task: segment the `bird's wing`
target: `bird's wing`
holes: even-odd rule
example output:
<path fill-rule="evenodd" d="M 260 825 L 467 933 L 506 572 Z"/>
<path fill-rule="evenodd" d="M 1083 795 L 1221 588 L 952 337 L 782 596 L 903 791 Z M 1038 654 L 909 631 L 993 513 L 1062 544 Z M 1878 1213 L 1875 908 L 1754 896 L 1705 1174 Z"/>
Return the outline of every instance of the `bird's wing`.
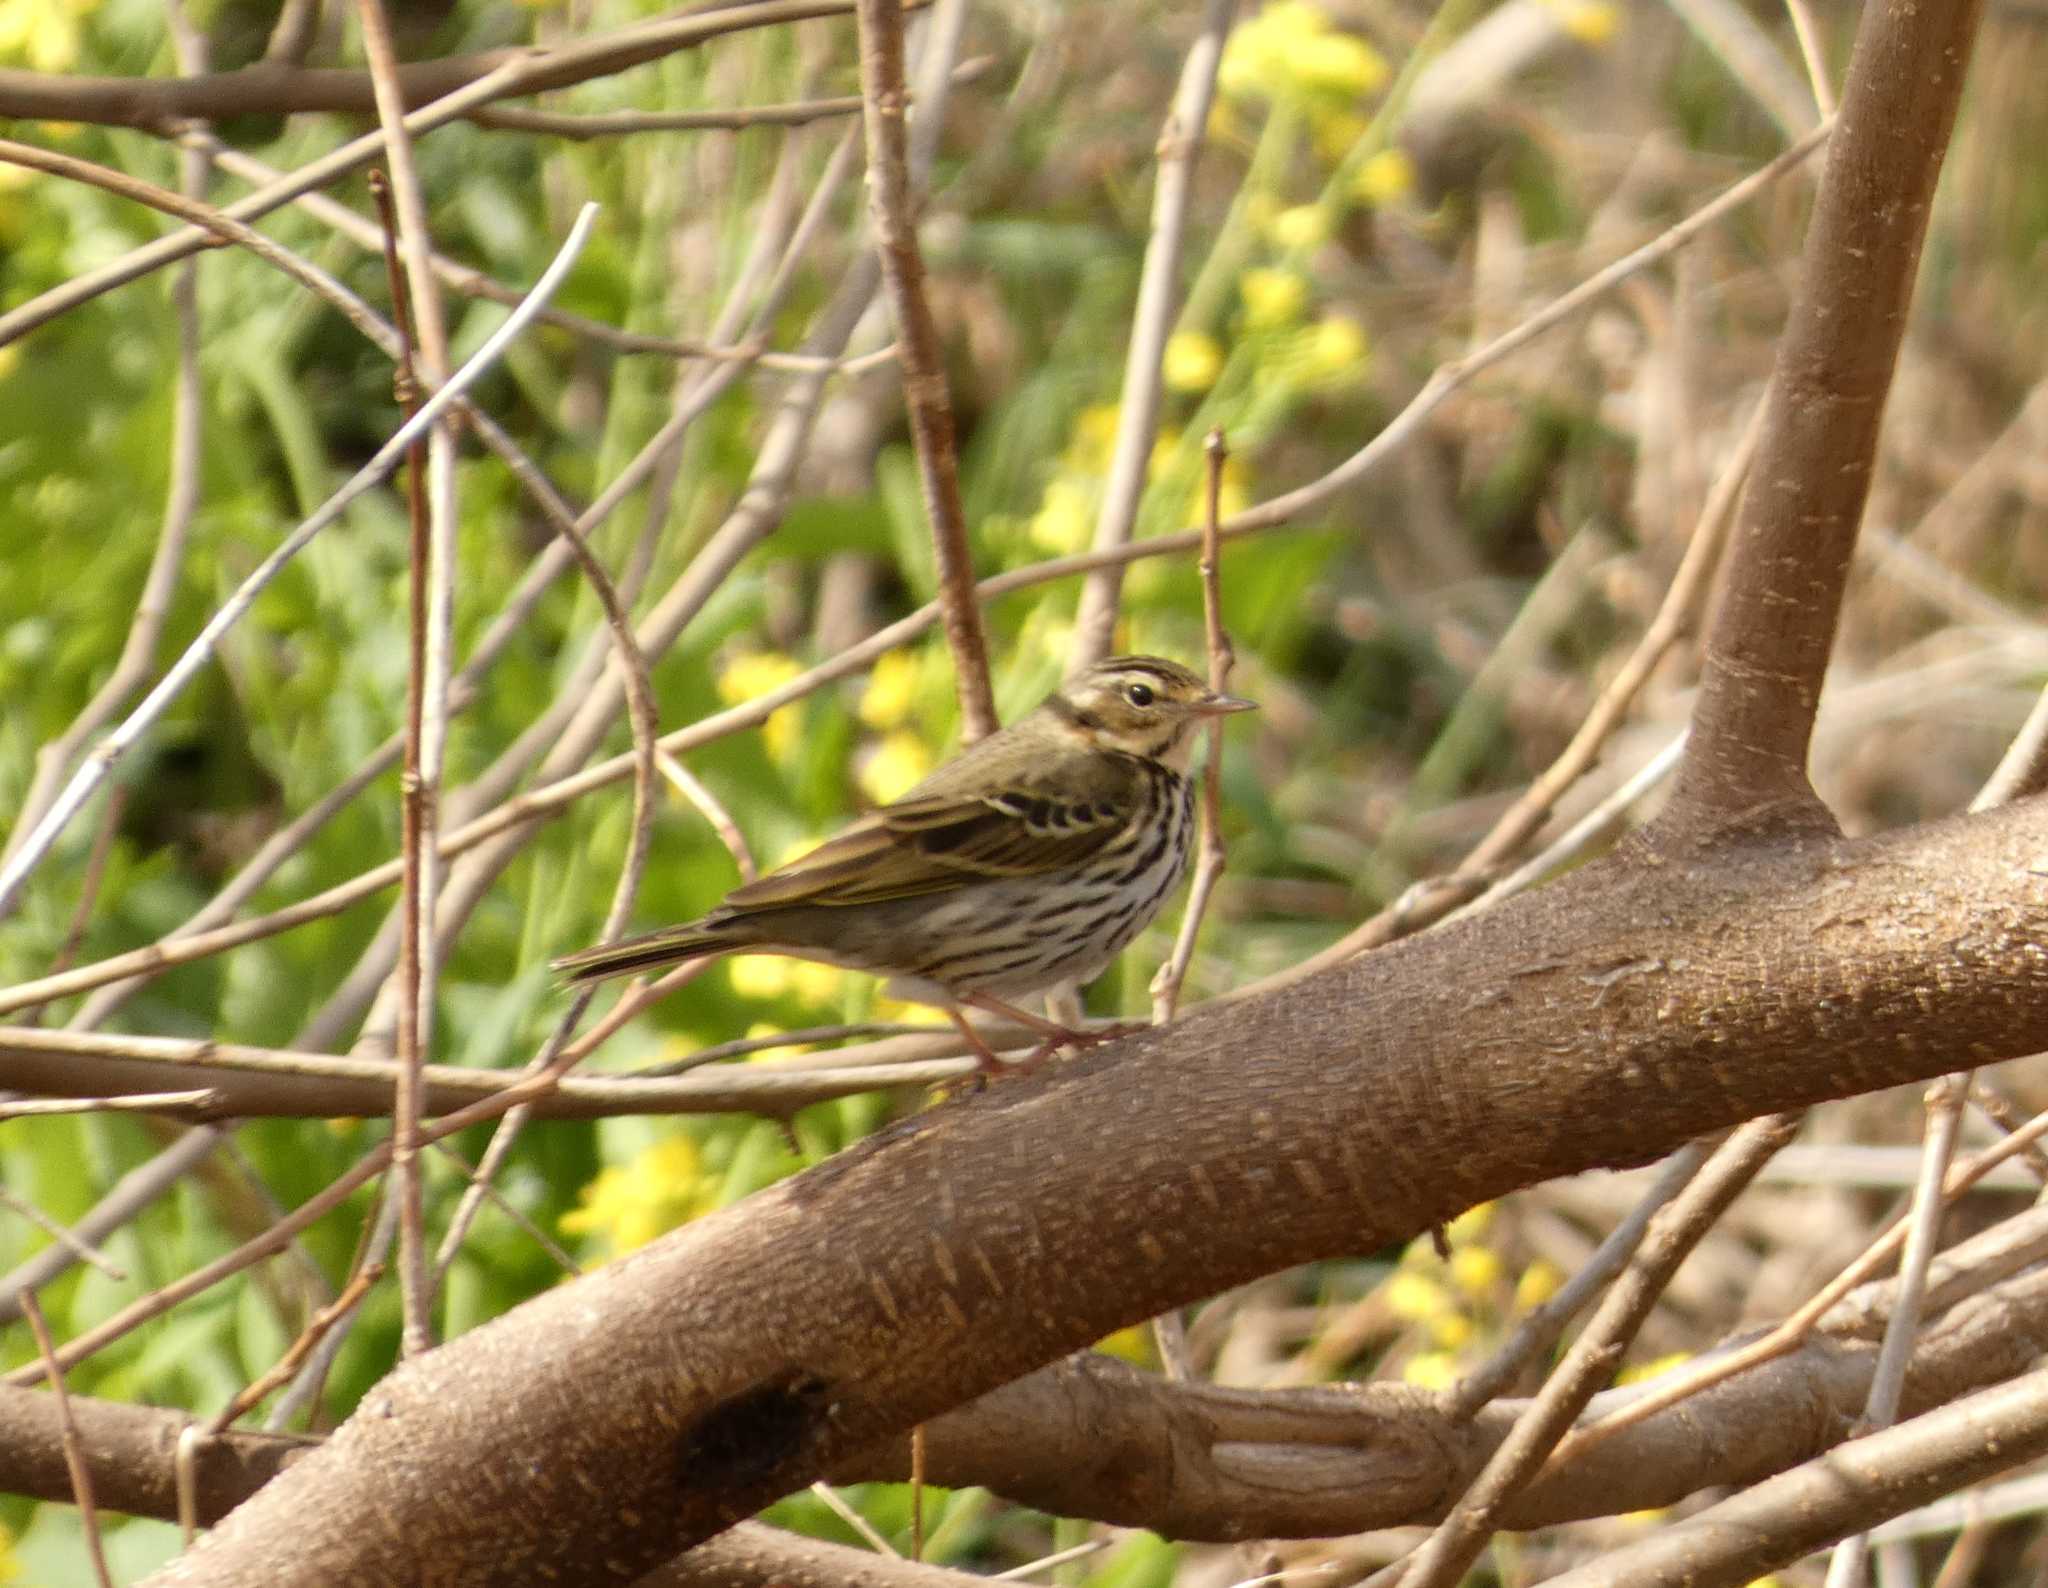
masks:
<path fill-rule="evenodd" d="M 1057 775 L 1050 768 L 1004 780 L 1001 787 L 973 792 L 951 777 L 930 779 L 903 799 L 870 814 L 816 849 L 729 895 L 724 905 L 737 910 L 794 905 L 849 906 L 942 891 L 976 880 L 1039 875 L 1079 864 L 1110 841 L 1131 818 L 1142 782 L 1135 766 L 1100 765 L 1076 781 L 1070 768 Z M 1060 783 L 1058 795 L 1046 785 Z"/>

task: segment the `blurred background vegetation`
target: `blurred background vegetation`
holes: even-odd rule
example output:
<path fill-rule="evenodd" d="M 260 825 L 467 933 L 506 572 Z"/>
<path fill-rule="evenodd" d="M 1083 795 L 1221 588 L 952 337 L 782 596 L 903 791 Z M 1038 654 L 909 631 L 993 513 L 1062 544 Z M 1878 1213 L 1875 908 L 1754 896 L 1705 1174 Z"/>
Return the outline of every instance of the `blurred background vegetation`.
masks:
<path fill-rule="evenodd" d="M 1225 552 L 1226 616 L 1258 720 L 1232 733 L 1223 765 L 1231 862 L 1188 987 L 1196 999 L 1295 963 L 1462 854 L 1565 742 L 1650 617 L 1757 395 L 1796 273 L 1811 167 L 1456 397 L 1387 465 L 1300 521 Z M 1321 476 L 1371 437 L 1427 377 L 1779 152 L 1816 117 L 1791 24 L 1778 5 L 1580 0 L 1277 0 L 1240 9 L 1200 165 L 1141 536 L 1195 522 L 1205 430 L 1230 437 L 1226 512 Z M 2047 402 L 2031 397 L 2048 351 L 2048 168 L 2028 156 L 2048 130 L 2048 14 L 1994 2 L 1931 238 L 1871 516 L 1910 547 L 1867 555 L 1849 613 L 1817 771 L 1847 823 L 1866 829 L 1962 806 L 2048 674 L 2034 613 L 2048 575 Z M 1104 486 L 1162 123 L 1200 6 L 974 5 L 924 230 L 983 575 L 1087 548 Z M 150 943 L 197 911 L 277 827 L 336 788 L 404 719 L 406 558 L 401 498 L 372 494 L 290 566 L 0 926 L 0 981 Z M 19 806 L 42 746 L 73 721 L 120 654 L 163 516 L 178 334 L 161 274 L 97 298 L 0 353 L 0 811 Z M 807 195 L 852 119 L 575 141 L 457 123 L 419 145 L 437 246 L 504 284 L 531 282 L 587 197 L 605 209 L 559 306 L 652 337 L 703 336 L 745 260 L 776 181 Z M 785 517 L 653 667 L 665 729 L 755 697 L 933 597 L 932 563 L 893 365 L 833 381 Z M 223 249 L 199 263 L 204 487 L 170 615 L 166 656 L 396 423 L 388 364 L 324 306 L 248 256 Z M 1206 1371 L 1246 1384 L 1394 1374 L 1440 1386 L 1550 1289 L 1634 1193 L 1614 1177 L 1476 1212 L 1448 1242 L 1283 1276 L 1197 1312 L 1192 1347 Z M 881 1092 L 805 1109 L 789 1124 L 723 1115 L 531 1127 L 498 1180 L 506 1199 L 583 1264 L 597 1263 L 839 1149 L 922 1098 Z M 768 864 L 908 787 L 955 744 L 951 661 L 936 634 L 687 758 Z M 630 797 L 620 784 L 540 827 L 470 919 L 444 969 L 437 1063 L 523 1065 L 561 1012 L 545 961 L 595 936 L 627 841 Z M 261 1121 L 104 1244 L 126 1279 L 79 1266 L 40 1292 L 60 1339 L 228 1249 L 335 1178 L 384 1125 Z M 74 1391 L 211 1413 L 271 1365 L 346 1274 L 374 1200 L 364 1192 L 283 1255 L 123 1338 L 71 1374 Z M 110 1017 L 109 1029 L 347 1051 L 358 1021 L 333 1000 L 388 916 L 389 898 L 160 976 Z M 524 338 L 479 397 L 578 504 L 598 494 L 666 416 L 675 362 L 547 326 Z M 1646 1357 L 1689 1350 L 1784 1304 L 1888 1193 L 1826 1181 L 1761 1193 L 1644 1332 Z M 546 98 L 549 110 L 692 111 L 858 93 L 850 20 L 749 33 Z M 904 1016 L 862 976 L 744 957 L 688 985 L 611 1042 L 593 1067 L 629 1071 L 735 1038 Z M 671 585 L 741 493 L 787 375 L 740 380 L 689 430 L 665 513 L 639 492 L 594 538 L 642 606 Z M 0 307 L 13 307 L 164 232 L 162 218 L 96 191 L 0 165 Z M 573 681 L 601 620 L 573 574 L 550 587 L 454 726 L 451 786 L 492 768 Z M 90 1115 L 0 1123 L 0 1181 L 66 1222 L 179 1133 L 163 1122 Z M 48 73 L 171 74 L 162 8 L 139 0 L 0 0 L 0 65 Z M 466 655 L 549 536 L 501 465 L 465 446 L 456 629 Z M 400 9 L 407 59 L 612 29 L 656 10 L 627 0 L 452 0 Z M 562 1278 L 561 1265 L 517 1223 L 486 1210 L 449 1272 L 439 1326 L 457 1334 Z M 399 852 L 396 776 L 383 776 L 257 891 L 251 912 L 303 899 Z M 1003 715 L 1035 703 L 1065 669 L 1077 581 L 1007 595 L 987 609 Z M 931 1558 L 995 1571 L 1094 1534 L 971 1492 L 935 1498 Z M 695 809 L 667 799 L 636 923 L 695 915 L 736 881 L 732 858 Z M 1126 582 L 1120 645 L 1198 660 L 1203 630 L 1192 558 L 1137 563 Z M 1123 1533 L 1060 1576 L 1101 1588 L 1241 1578 L 1243 1556 Z M 377 1289 L 294 1427 L 331 1428 L 396 1356 L 397 1292 Z M 0 1497 L 0 1581 L 81 1581 L 77 1513 Z M 1563 816 L 1607 794 L 1683 724 L 1694 660 L 1680 648 Z M 769 339 L 795 348 L 860 246 L 860 183 L 845 183 Z M 177 186 L 176 148 L 139 132 L 41 124 L 13 134 Z M 288 170 L 355 130 L 315 114 L 218 126 L 227 144 Z M 381 304 L 382 262 L 302 209 L 264 226 Z M 193 0 L 219 70 L 260 56 L 276 6 Z M 1097 1011 L 1138 1013 L 1176 925 L 1169 914 L 1092 994 Z M 1911 1112 L 1879 1098 L 1829 1112 L 1817 1140 L 1909 1138 Z M 108 1540 L 121 1577 L 175 1553 L 175 1528 L 115 1519 Z M 885 1535 L 908 1539 L 908 1491 L 876 1484 L 848 1496 Z M 502 320 L 500 305 L 449 294 L 458 357 Z M 1814 3 L 1820 49 L 1839 73 L 1856 8 Z M 314 64 L 360 63 L 347 7 L 331 6 Z M 0 1209 L 0 1268 L 48 1243 L 36 1226 Z M 466 1182 L 429 1161 L 429 1227 L 440 1229 Z M 797 1498 L 775 1520 L 852 1540 L 819 1500 Z M 1508 1539 L 1473 1581 L 1518 1582 L 1530 1565 Z M 0 1331 L 0 1366 L 35 1354 L 19 1323 Z M 1787 1207 L 1816 1237 L 1797 1255 L 1781 1247 Z M 368 214 L 359 175 L 332 195 Z M 887 341 L 877 310 L 852 350 Z M 1108 1346 L 1148 1357 L 1142 1330 Z"/>

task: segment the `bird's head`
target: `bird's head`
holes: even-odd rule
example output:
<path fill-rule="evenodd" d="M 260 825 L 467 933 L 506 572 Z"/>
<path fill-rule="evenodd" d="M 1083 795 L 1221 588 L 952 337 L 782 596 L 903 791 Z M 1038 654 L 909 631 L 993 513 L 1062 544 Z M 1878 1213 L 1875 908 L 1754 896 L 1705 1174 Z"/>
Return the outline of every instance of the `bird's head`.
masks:
<path fill-rule="evenodd" d="M 1184 770 L 1192 748 L 1192 730 L 1205 717 L 1256 708 L 1254 702 L 1211 690 L 1197 674 L 1174 662 L 1151 656 L 1118 656 L 1097 663 L 1070 680 L 1046 702 L 1044 709 L 1096 748 L 1155 759 Z"/>

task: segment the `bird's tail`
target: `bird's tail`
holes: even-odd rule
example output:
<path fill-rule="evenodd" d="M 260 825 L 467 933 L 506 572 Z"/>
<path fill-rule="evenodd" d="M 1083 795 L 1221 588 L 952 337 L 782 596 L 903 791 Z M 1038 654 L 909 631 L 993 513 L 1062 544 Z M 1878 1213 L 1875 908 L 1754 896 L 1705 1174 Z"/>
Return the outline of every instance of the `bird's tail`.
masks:
<path fill-rule="evenodd" d="M 561 957 L 551 962 L 551 968 L 572 985 L 583 985 L 749 946 L 755 940 L 743 926 L 712 916 L 693 923 L 661 929 Z"/>

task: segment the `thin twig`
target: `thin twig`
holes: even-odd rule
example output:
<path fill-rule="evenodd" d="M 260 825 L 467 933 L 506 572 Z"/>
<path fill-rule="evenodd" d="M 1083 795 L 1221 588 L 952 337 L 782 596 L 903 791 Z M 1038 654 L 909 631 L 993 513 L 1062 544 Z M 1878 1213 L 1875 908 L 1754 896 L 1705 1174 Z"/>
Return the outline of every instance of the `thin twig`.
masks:
<path fill-rule="evenodd" d="M 113 1588 L 113 1581 L 105 1556 L 91 1478 L 78 1428 L 73 1417 L 54 1343 L 34 1293 L 25 1291 L 20 1300 L 21 1311 L 34 1336 L 44 1370 L 56 1398 L 64 1454 L 91 1564 L 100 1588 Z"/>
<path fill-rule="evenodd" d="M 368 1264 L 357 1269 L 334 1300 L 314 1314 L 280 1359 L 268 1371 L 237 1394 L 225 1408 L 203 1426 L 208 1437 L 214 1437 L 259 1405 L 267 1396 L 288 1380 L 333 1325 L 353 1309 L 383 1274 L 382 1264 Z"/>
<path fill-rule="evenodd" d="M 107 1112 L 208 1114 L 221 1112 L 225 1105 L 223 1093 L 211 1088 L 156 1093 L 135 1093 L 104 1097 L 72 1097 L 0 1102 L 0 1121 L 21 1118 Z"/>
<path fill-rule="evenodd" d="M 1153 1024 L 1164 1024 L 1172 1021 L 1210 897 L 1222 874 L 1226 856 L 1221 831 L 1221 766 L 1224 719 L 1217 717 L 1208 724 L 1197 860 L 1189 897 L 1171 955 L 1152 980 Z M 1212 429 L 1204 440 L 1208 467 L 1204 542 L 1198 566 L 1203 596 L 1209 687 L 1217 693 L 1226 693 L 1235 659 L 1232 643 L 1222 624 L 1218 527 L 1227 444 L 1221 429 Z"/>
<path fill-rule="evenodd" d="M 1904 1381 L 1920 1323 L 1928 1272 L 1937 1248 L 1944 1203 L 1943 1184 L 1954 1151 L 1969 1074 L 1942 1078 L 1926 1097 L 1927 1124 L 1920 1177 L 1915 1189 L 1895 1299 L 1868 1391 L 1859 1434 L 1889 1427 L 1896 1421 L 1903 1395 Z M 1841 1542 L 1830 1557 L 1825 1588 L 1856 1588 L 1867 1580 L 1868 1533 L 1856 1533 Z"/>
<path fill-rule="evenodd" d="M 1521 1321 L 1514 1333 L 1484 1363 L 1460 1380 L 1448 1397 L 1447 1413 L 1455 1422 L 1464 1423 L 1511 1386 L 1528 1364 L 1552 1348 L 1573 1316 L 1631 1260 L 1648 1231 L 1653 1216 L 1692 1182 L 1707 1161 L 1715 1143 L 1702 1139 L 1687 1144 L 1667 1160 L 1651 1187 L 1564 1286 Z"/>
<path fill-rule="evenodd" d="M 1809 0 L 1785 0 L 1786 9 L 1794 30 L 1817 109 L 1823 117 L 1832 117 L 1837 107 L 1837 98 L 1826 60 L 1817 20 L 1812 12 Z"/>
<path fill-rule="evenodd" d="M 1894 1219 L 1866 1249 L 1808 1302 L 1758 1339 L 1662 1376 L 1643 1395 L 1597 1423 L 1574 1431 L 1552 1456 L 1548 1470 L 1559 1470 L 1592 1446 L 1727 1379 L 1797 1349 L 1826 1313 L 1900 1251 L 1909 1227 L 1903 1219 Z M 1949 1174 L 1943 1187 L 1944 1204 L 1950 1204 L 1998 1165 L 2025 1152 L 2048 1135 L 2048 1113 L 2041 1114 L 1997 1144 L 1978 1153 Z"/>
<path fill-rule="evenodd" d="M 514 311 L 452 378 L 310 517 L 295 528 L 222 605 L 149 694 L 86 759 L 27 840 L 0 870 L 0 911 L 4 911 L 75 813 L 210 658 L 222 635 L 238 621 L 292 557 L 341 514 L 349 504 L 383 478 L 415 437 L 494 363 L 507 344 L 522 331 L 532 316 Z M 535 307 L 555 290 L 580 252 L 596 212 L 596 205 L 586 205 L 565 243 L 534 288 Z"/>
<path fill-rule="evenodd" d="M 810 1492 L 869 1544 L 874 1551 L 891 1558 L 901 1559 L 901 1553 L 863 1516 L 842 1497 L 833 1486 L 821 1480 L 810 1485 Z"/>
<path fill-rule="evenodd" d="M 896 326 L 906 405 L 934 547 L 944 630 L 954 659 L 963 742 L 974 742 L 997 728 L 986 645 L 975 589 L 972 555 L 958 480 L 954 427 L 937 329 L 924 291 L 925 269 L 916 231 L 916 206 L 910 176 L 902 8 L 900 0 L 856 0 L 872 216 L 877 248 Z"/>
<path fill-rule="evenodd" d="M 1421 432 L 1424 421 L 1456 391 L 1633 274 L 1657 262 L 1798 165 L 1824 143 L 1830 122 L 1794 148 L 1726 190 L 1681 222 L 1474 353 L 1440 367 L 1388 427 L 1346 461 L 1319 478 L 1234 517 L 1219 527 L 1222 540 L 1257 534 L 1289 523 L 1365 477 Z M 270 915 L 124 954 L 75 971 L 0 990 L 0 1012 L 200 959 L 342 910 L 396 883 L 400 868 L 395 860 Z M 665 735 L 661 746 L 678 755 L 726 734 L 759 725 L 775 709 L 869 666 L 880 656 L 919 637 L 939 620 L 940 606 L 934 601 L 773 692 Z M 474 847 L 499 833 L 561 810 L 579 797 L 630 775 L 632 757 L 621 755 L 535 788 L 442 836 L 443 857 Z M 982 602 L 1107 565 L 1181 554 L 1200 546 L 1202 530 L 1157 536 L 1125 546 L 1049 560 L 982 580 L 975 593 Z"/>
<path fill-rule="evenodd" d="M 1547 1382 L 1446 1519 L 1410 1561 L 1399 1578 L 1402 1588 L 1447 1588 L 1458 1582 L 1494 1533 L 1501 1510 L 1537 1474 L 1547 1455 L 1610 1374 L 1682 1261 L 1765 1163 L 1796 1131 L 1799 1116 L 1783 1115 L 1752 1122 L 1725 1141 L 1699 1175 L 1654 1221 L 1650 1236 Z"/>
<path fill-rule="evenodd" d="M 125 1282 L 128 1277 L 127 1271 L 102 1252 L 79 1237 L 74 1231 L 51 1217 L 26 1199 L 15 1194 L 4 1185 L 0 1185 L 0 1204 L 37 1226 L 74 1257 L 88 1263 L 108 1277 L 118 1282 Z"/>
<path fill-rule="evenodd" d="M 126 1173 L 71 1228 L 79 1245 L 99 1242 L 125 1226 L 222 1145 L 226 1135 L 222 1126 L 208 1125 L 195 1128 L 158 1154 Z M 35 1253 L 0 1278 L 0 1325 L 18 1317 L 19 1298 L 67 1270 L 81 1253 L 67 1242 Z"/>
<path fill-rule="evenodd" d="M 403 1353 L 411 1357 L 433 1344 L 418 1142 L 419 1071 L 432 1047 L 439 959 L 433 927 L 442 871 L 435 844 L 447 735 L 457 528 L 454 431 L 445 420 L 409 451 L 409 554 L 408 679 L 401 795 L 405 874 L 401 887 L 399 1087 L 393 1115 Z M 357 0 L 357 14 L 378 117 L 387 139 L 391 190 L 374 189 L 387 239 L 385 250 L 401 347 L 400 385 L 440 387 L 450 369 L 447 331 L 431 266 L 432 250 L 424 195 L 404 121 L 405 97 L 399 82 L 400 64 L 382 0 Z M 412 340 L 415 365 L 405 363 L 405 341 Z M 411 304 L 411 326 L 402 318 L 401 301 Z M 406 268 L 400 270 L 394 250 L 403 250 Z M 390 215 L 396 209 L 395 240 Z"/>
<path fill-rule="evenodd" d="M 926 1542 L 925 1515 L 927 1439 L 925 1424 L 919 1423 L 912 1428 L 910 1435 L 910 1486 L 912 1539 L 911 1560 L 923 1560 Z"/>
<path fill-rule="evenodd" d="M 1157 171 L 1148 241 L 1133 309 L 1114 442 L 1092 544 L 1100 550 L 1130 542 L 1155 443 L 1162 390 L 1162 361 L 1180 303 L 1181 272 L 1195 168 L 1205 141 L 1218 70 L 1235 11 L 1234 0 L 1207 0 L 1201 26 L 1184 62 L 1177 89 L 1157 143 Z M 1089 576 L 1080 594 L 1068 669 L 1076 673 L 1109 654 L 1120 601 L 1123 565 L 1110 563 Z"/>
<path fill-rule="evenodd" d="M 1281 974 L 1291 981 L 1431 925 L 1484 890 L 1499 866 L 1529 841 L 1566 791 L 1594 764 L 1640 691 L 1672 646 L 1696 627 L 1759 441 L 1766 394 L 1759 394 L 1735 448 L 1720 473 L 1656 615 L 1624 663 L 1595 701 L 1569 743 L 1450 874 L 1426 880 L 1326 949 Z"/>
<path fill-rule="evenodd" d="M 751 882 L 759 874 L 756 862 L 744 834 L 716 796 L 678 760 L 667 752 L 656 752 L 657 769 L 683 797 L 705 818 L 732 856 L 743 882 Z"/>

